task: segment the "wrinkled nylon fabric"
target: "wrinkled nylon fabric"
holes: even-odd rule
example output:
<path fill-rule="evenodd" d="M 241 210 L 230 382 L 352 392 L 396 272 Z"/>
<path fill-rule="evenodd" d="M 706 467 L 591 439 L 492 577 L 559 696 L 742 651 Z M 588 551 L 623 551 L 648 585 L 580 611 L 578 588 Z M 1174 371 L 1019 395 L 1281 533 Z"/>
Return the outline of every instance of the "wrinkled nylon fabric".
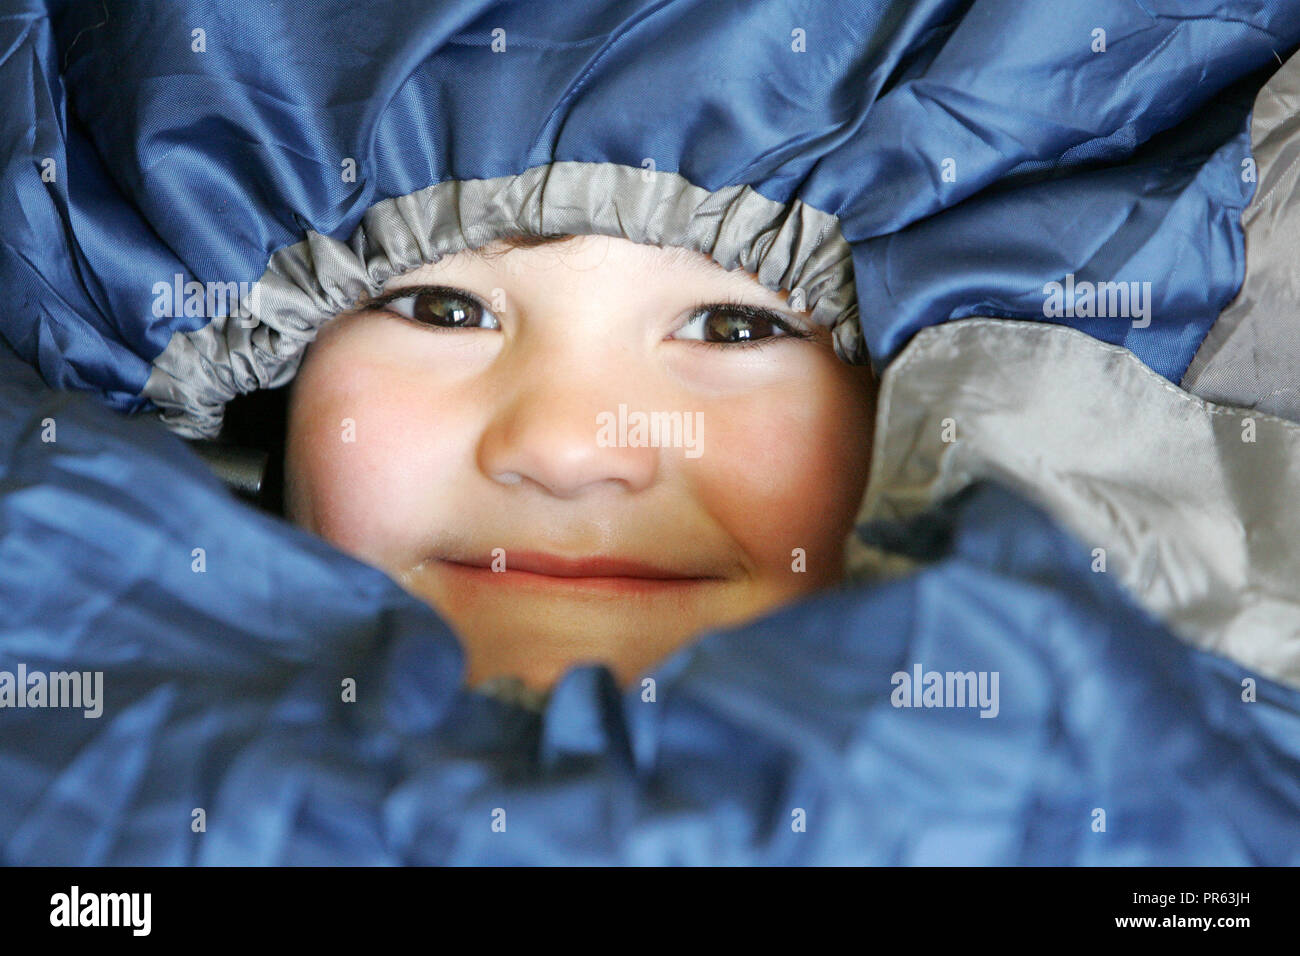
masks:
<path fill-rule="evenodd" d="M 1255 188 L 1241 176 L 1252 99 L 1269 71 L 1300 42 L 1300 2 L 1021 3 L 1017 0 L 940 0 L 807 6 L 782 0 L 723 7 L 706 0 L 520 4 L 465 0 L 393 6 L 374 0 L 303 5 L 280 0 L 231 7 L 227 0 L 144 6 L 25 0 L 0 22 L 0 211 L 13 227 L 0 247 L 0 275 L 11 305 L 0 313 L 0 335 L 54 387 L 90 390 L 122 412 L 154 408 L 156 361 L 175 337 L 213 326 L 214 315 L 155 316 L 157 282 L 257 282 L 277 252 L 319 236 L 355 250 L 368 211 L 443 183 L 488 180 L 573 161 L 661 171 L 710 194 L 743 185 L 775 204 L 801 203 L 834 219 L 851 254 L 862 343 L 883 367 L 919 328 L 973 315 L 1043 319 L 1043 285 L 1072 273 L 1083 281 L 1152 281 L 1152 325 L 1141 329 L 1109 319 L 1066 320 L 1091 335 L 1126 347 L 1175 382 L 1245 273 L 1240 217 Z M 227 324 L 178 366 L 192 390 L 168 420 L 188 434 L 212 434 L 222 391 L 282 383 L 303 343 L 302 330 Z M 334 287 L 341 272 L 295 271 L 297 301 L 346 306 Z M 653 210 L 642 192 L 618 200 L 648 218 L 627 224 L 625 235 L 654 232 Z M 559 191 L 540 210 L 544 220 L 562 213 L 568 197 Z M 760 243 L 758 236 L 733 234 L 728 244 Z"/>
<path fill-rule="evenodd" d="M 708 634 L 654 671 L 654 701 L 639 687 L 620 694 L 604 667 L 573 668 L 537 714 L 460 688 L 463 654 L 438 616 L 377 572 L 228 496 L 187 448 L 156 421 L 122 419 L 78 394 L 49 392 L 3 347 L 0 351 L 0 597 L 7 616 L 0 634 L 0 669 L 103 670 L 103 716 L 88 720 L 80 711 L 11 709 L 0 719 L 0 861 L 11 864 L 853 864 L 1300 864 L 1300 692 L 1184 644 L 1128 600 L 1110 575 L 1089 573 L 1085 547 L 1020 495 L 983 482 L 884 532 L 920 569 L 899 579 L 823 593 L 740 628 Z M 999 672 L 998 719 L 969 708 L 895 708 L 893 674 L 919 663 L 932 670 Z M 1241 702 L 1243 678 L 1258 680 L 1256 702 Z M 57 442 L 40 441 L 46 417 L 57 420 Z M 191 832 L 194 808 L 204 808 L 206 832 Z M 344 704 L 339 687 L 355 679 L 356 702 Z M 1094 808 L 1107 811 L 1106 832 L 1093 832 Z M 205 547 L 206 571 L 193 571 L 196 546 Z M 494 833 L 495 811 L 504 810 L 507 830 Z"/>

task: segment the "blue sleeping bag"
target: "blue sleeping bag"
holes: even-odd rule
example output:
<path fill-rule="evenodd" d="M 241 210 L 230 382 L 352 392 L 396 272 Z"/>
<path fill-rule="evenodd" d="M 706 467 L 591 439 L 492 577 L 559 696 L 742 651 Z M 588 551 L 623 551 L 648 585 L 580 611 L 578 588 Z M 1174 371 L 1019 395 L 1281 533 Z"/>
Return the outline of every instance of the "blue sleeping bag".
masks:
<path fill-rule="evenodd" d="M 1300 554 L 1300 428 L 1285 386 L 1296 362 L 1253 360 L 1246 345 L 1286 328 L 1285 226 L 1298 218 L 1287 104 L 1300 88 L 1300 3 L 942 2 L 861 4 L 599 2 L 243 3 L 93 4 L 31 0 L 1 17 L 0 282 L 0 861 L 9 864 L 1300 864 Z M 603 666 L 575 666 L 539 706 L 462 687 L 464 654 L 445 621 L 378 570 L 232 495 L 184 441 L 218 437 L 231 399 L 290 382 L 319 327 L 406 270 L 521 229 L 600 234 L 696 250 L 777 290 L 799 289 L 845 361 L 872 361 L 884 377 L 869 478 L 842 585 L 738 627 L 704 634 L 623 692 Z M 237 300 L 192 302 L 190 283 L 252 287 Z M 1100 306 L 1122 286 L 1135 292 L 1121 315 Z"/>
<path fill-rule="evenodd" d="M 0 845 L 9 864 L 1273 864 L 1300 861 L 1300 691 L 1257 677 L 1255 703 L 1242 704 L 1244 667 L 1187 646 L 1125 598 L 1106 575 L 1091 574 L 1079 544 L 1036 508 L 996 484 L 977 485 L 913 520 L 872 527 L 871 536 L 904 544 L 925 569 L 886 584 L 825 594 L 737 630 L 708 634 L 652 672 L 653 700 L 639 687 L 620 695 L 603 666 L 572 669 L 541 714 L 458 688 L 463 654 L 436 614 L 376 571 L 238 502 L 156 422 L 126 421 L 76 395 L 51 393 L 6 358 L 0 432 L 4 446 L 0 597 L 7 612 L 0 670 L 103 671 L 102 711 L 5 709 L 0 743 L 6 798 L 0 805 Z M 998 672 L 998 709 L 895 706 L 901 681 L 919 666 L 925 672 Z M 192 571 L 191 547 L 208 541 L 206 573 Z M 57 418 L 57 443 L 39 443 L 42 418 Z M 343 703 L 340 687 L 355 679 L 356 703 Z"/>

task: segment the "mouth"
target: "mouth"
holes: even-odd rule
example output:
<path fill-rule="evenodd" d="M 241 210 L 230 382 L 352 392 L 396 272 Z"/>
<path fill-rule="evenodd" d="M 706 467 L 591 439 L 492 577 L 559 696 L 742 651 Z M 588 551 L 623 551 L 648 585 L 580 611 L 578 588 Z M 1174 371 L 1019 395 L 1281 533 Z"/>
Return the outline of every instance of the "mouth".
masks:
<path fill-rule="evenodd" d="M 483 583 L 521 585 L 526 587 L 603 592 L 646 593 L 671 592 L 723 581 L 723 577 L 699 572 L 671 569 L 632 559 L 610 556 L 571 558 L 537 552 L 506 550 L 496 559 L 489 557 L 439 558 L 437 562 L 460 578 Z"/>

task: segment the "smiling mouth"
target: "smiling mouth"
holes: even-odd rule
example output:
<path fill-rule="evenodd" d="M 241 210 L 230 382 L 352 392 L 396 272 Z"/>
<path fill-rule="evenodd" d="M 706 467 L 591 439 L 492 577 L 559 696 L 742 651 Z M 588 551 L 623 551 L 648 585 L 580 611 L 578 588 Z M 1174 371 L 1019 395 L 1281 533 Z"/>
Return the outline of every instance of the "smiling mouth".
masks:
<path fill-rule="evenodd" d="M 497 561 L 498 570 L 494 570 L 492 558 L 439 558 L 438 563 L 454 572 L 458 577 L 478 582 L 608 592 L 672 592 L 725 580 L 720 576 L 676 571 L 633 560 L 613 557 L 568 558 L 535 552 L 507 551 L 503 561 Z"/>

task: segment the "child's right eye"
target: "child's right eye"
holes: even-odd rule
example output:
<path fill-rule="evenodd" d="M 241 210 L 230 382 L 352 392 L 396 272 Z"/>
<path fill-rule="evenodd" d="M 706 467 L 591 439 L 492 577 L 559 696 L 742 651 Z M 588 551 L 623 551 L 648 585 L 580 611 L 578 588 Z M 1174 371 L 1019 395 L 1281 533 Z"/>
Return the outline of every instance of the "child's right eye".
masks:
<path fill-rule="evenodd" d="M 500 329 L 500 322 L 483 304 L 470 294 L 444 287 L 400 289 L 369 302 L 368 308 L 382 307 L 425 326 L 441 329 L 470 328 Z"/>

